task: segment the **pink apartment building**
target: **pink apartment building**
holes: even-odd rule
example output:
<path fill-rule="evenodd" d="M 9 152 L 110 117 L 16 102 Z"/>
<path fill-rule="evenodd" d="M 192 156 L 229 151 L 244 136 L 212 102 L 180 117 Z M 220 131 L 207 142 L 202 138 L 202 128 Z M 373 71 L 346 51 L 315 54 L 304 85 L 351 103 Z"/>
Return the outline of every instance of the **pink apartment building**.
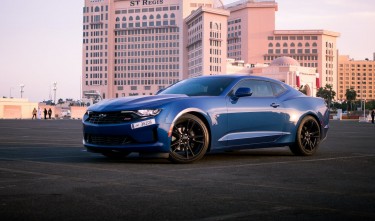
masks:
<path fill-rule="evenodd" d="M 86 0 L 83 12 L 82 96 L 109 98 L 128 96 L 153 94 L 160 89 L 185 78 L 206 75 L 226 73 L 227 58 L 232 58 L 239 61 L 253 65 L 260 63 L 269 63 L 278 57 L 289 56 L 295 59 L 304 67 L 314 67 L 320 75 L 322 85 L 328 83 L 336 86 L 337 58 L 336 39 L 340 34 L 323 30 L 311 30 L 287 31 L 275 30 L 275 13 L 278 9 L 277 2 L 270 0 L 242 0 L 229 5 L 223 6 L 221 0 Z"/>
<path fill-rule="evenodd" d="M 242 60 L 246 63 L 254 66 L 259 63 L 263 63 L 270 64 L 275 58 L 287 56 L 291 57 L 299 62 L 302 67 L 315 67 L 321 81 L 321 85 L 330 84 L 336 89 L 337 87 L 337 59 L 338 57 L 336 45 L 336 40 L 340 33 L 324 30 L 275 30 L 275 14 L 278 9 L 278 4 L 272 0 L 242 0 L 225 6 L 226 9 L 230 11 L 230 15 L 228 19 L 228 57 L 238 60 Z"/>

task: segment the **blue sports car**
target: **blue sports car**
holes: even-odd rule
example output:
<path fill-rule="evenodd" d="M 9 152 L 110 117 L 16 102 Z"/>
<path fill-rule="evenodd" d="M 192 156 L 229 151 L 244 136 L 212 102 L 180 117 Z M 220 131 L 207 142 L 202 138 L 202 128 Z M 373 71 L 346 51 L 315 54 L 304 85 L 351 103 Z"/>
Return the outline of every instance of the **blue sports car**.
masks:
<path fill-rule="evenodd" d="M 319 145 L 326 137 L 329 126 L 329 111 L 323 99 L 314 97 L 309 97 L 279 81 L 263 77 L 228 75 L 208 76 L 186 79 L 168 87 L 154 96 L 146 96 L 126 97 L 106 100 L 89 107 L 83 118 L 83 142 L 88 151 L 100 153 L 109 157 L 124 157 L 133 151 L 141 154 L 152 153 L 162 153 L 172 161 L 178 163 L 189 163 L 199 160 L 209 151 L 222 151 L 255 148 L 289 146 L 291 152 L 297 155 L 309 156 L 315 153 Z"/>

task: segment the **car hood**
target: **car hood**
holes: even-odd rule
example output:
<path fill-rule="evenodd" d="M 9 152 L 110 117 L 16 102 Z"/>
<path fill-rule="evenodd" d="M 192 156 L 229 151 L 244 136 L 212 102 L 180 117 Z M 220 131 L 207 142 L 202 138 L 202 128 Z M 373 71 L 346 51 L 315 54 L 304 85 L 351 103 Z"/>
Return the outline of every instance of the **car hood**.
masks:
<path fill-rule="evenodd" d="M 139 96 L 125 97 L 113 99 L 104 100 L 88 108 L 88 110 L 92 111 L 105 112 L 113 111 L 130 110 L 136 110 L 140 108 L 153 108 L 175 100 L 178 100 L 188 98 L 188 95 L 174 94 L 166 95 L 144 96 Z"/>

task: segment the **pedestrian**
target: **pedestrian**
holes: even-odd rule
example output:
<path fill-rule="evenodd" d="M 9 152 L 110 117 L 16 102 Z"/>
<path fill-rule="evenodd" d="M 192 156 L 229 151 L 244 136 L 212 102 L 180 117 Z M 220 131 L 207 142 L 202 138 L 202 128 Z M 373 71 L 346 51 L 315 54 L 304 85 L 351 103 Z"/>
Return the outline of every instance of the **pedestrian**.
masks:
<path fill-rule="evenodd" d="M 37 111 L 35 107 L 32 112 L 32 119 L 35 119 L 33 118 L 37 119 L 36 118 Z"/>
<path fill-rule="evenodd" d="M 374 108 L 371 113 L 372 123 L 373 124 L 374 124 L 375 110 Z"/>
<path fill-rule="evenodd" d="M 47 111 L 45 107 L 43 112 L 44 114 L 44 119 L 47 119 Z"/>
<path fill-rule="evenodd" d="M 51 119 L 52 112 L 51 108 L 49 108 L 48 113 L 49 119 Z"/>

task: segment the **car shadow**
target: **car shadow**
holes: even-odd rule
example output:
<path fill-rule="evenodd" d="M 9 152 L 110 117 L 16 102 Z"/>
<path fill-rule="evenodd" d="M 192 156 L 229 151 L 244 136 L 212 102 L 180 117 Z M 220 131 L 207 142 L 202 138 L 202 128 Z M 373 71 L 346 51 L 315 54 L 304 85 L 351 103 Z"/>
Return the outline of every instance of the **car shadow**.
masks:
<path fill-rule="evenodd" d="M 194 164 L 200 164 L 225 161 L 238 160 L 245 160 L 247 159 L 252 160 L 252 159 L 256 160 L 268 158 L 273 157 L 294 157 L 287 147 L 282 147 L 280 148 L 274 148 L 252 149 L 244 150 L 213 152 L 208 153 L 200 160 L 193 163 Z M 140 164 L 174 164 L 166 158 L 159 158 L 147 156 L 141 156 L 137 153 L 133 153 L 128 156 L 124 158 L 118 159 L 114 159 L 103 156 L 99 154 L 91 153 L 86 157 L 90 158 L 89 162 L 96 163 L 117 163 Z"/>

